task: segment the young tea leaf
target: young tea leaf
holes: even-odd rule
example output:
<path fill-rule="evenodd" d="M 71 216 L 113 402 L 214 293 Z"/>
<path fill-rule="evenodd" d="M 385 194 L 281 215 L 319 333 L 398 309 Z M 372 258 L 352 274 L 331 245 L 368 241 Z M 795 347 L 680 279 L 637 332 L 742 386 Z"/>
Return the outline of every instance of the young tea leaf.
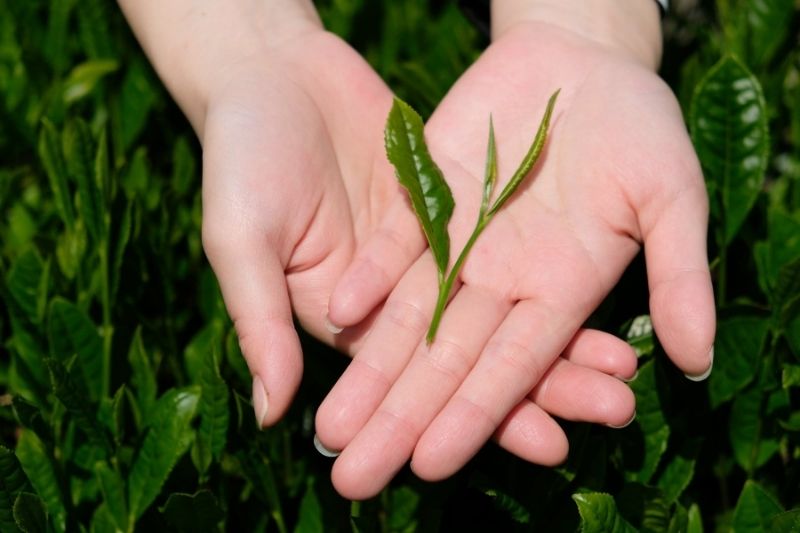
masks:
<path fill-rule="evenodd" d="M 197 452 L 207 451 L 207 453 L 196 453 L 193 449 L 193 458 L 196 466 L 201 475 L 205 474 L 213 458 L 218 461 L 226 444 L 229 421 L 229 411 L 228 407 L 229 391 L 227 385 L 220 375 L 217 358 L 212 350 L 207 350 L 199 377 L 199 383 L 201 387 L 201 396 L 198 406 L 198 412 L 200 416 L 200 426 L 197 433 Z"/>
<path fill-rule="evenodd" d="M 581 532 L 586 533 L 635 533 L 636 529 L 620 515 L 613 497 L 609 494 L 599 493 L 577 493 L 572 495 L 572 499 L 576 502 L 581 520 Z"/>
<path fill-rule="evenodd" d="M 542 119 L 533 142 L 520 165 L 504 188 L 500 195 L 487 214 L 491 215 L 495 214 L 515 192 L 537 161 L 543 149 L 546 142 L 548 129 L 556 101 L 560 91 L 559 89 L 553 93 L 549 99 Z"/>
<path fill-rule="evenodd" d="M 483 194 L 479 216 L 481 219 L 489 208 L 491 198 L 497 179 L 497 165 L 496 146 L 493 121 L 490 115 L 489 136 L 487 147 L 486 167 L 485 170 Z"/>
<path fill-rule="evenodd" d="M 124 531 L 128 530 L 128 517 L 124 482 L 118 472 L 110 467 L 105 461 L 99 461 L 94 468 L 104 498 L 104 502 L 113 521 L 116 527 L 120 531 Z"/>
<path fill-rule="evenodd" d="M 38 150 L 41 161 L 45 168 L 52 192 L 56 208 L 67 229 L 72 229 L 75 222 L 75 216 L 67 178 L 67 170 L 63 155 L 60 135 L 49 120 L 44 119 L 39 137 Z"/>
<path fill-rule="evenodd" d="M 439 270 L 440 278 L 444 277 L 449 261 L 450 243 L 447 227 L 454 208 L 454 202 L 451 191 L 438 167 L 433 160 L 426 146 L 423 130 L 424 126 L 421 118 L 408 104 L 396 98 L 388 117 L 385 130 L 385 142 L 388 159 L 394 165 L 397 177 L 402 186 L 407 190 L 413 207 L 425 234 Z"/>

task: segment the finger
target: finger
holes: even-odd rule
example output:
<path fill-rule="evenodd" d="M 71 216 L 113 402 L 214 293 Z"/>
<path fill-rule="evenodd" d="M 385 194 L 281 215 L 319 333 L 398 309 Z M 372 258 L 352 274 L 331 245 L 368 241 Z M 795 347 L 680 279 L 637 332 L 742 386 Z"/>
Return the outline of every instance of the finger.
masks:
<path fill-rule="evenodd" d="M 561 428 L 554 419 L 547 414 L 541 407 L 526 398 L 517 405 L 495 431 L 493 438 L 501 447 L 520 458 L 535 464 L 546 466 L 555 466 L 561 463 L 566 459 L 568 451 L 568 442 L 566 436 Z"/>
<path fill-rule="evenodd" d="M 563 358 L 577 365 L 582 366 L 614 376 L 624 380 L 632 380 L 637 370 L 638 360 L 635 352 L 629 344 L 615 336 L 605 332 L 587 328 L 579 330 L 562 353 Z"/>
<path fill-rule="evenodd" d="M 426 479 L 441 479 L 450 475 L 467 462 L 496 430 L 509 412 L 523 399 L 543 376 L 556 356 L 565 348 L 572 333 L 577 330 L 582 318 L 577 309 L 563 309 L 556 312 L 541 300 L 523 300 L 515 306 L 486 345 L 475 366 L 447 405 L 430 425 L 420 439 L 411 463 L 417 474 Z"/>
<path fill-rule="evenodd" d="M 472 367 L 483 346 L 511 307 L 511 303 L 502 301 L 477 289 L 463 287 L 448 306 L 435 341 L 430 347 L 422 340 L 410 362 L 373 415 L 346 448 L 334 465 L 332 479 L 338 491 L 345 496 L 355 499 L 367 498 L 377 494 L 409 459 L 420 435 L 457 389 Z"/>
<path fill-rule="evenodd" d="M 652 201 L 641 216 L 645 247 L 645 253 L 650 291 L 650 305 L 653 325 L 660 342 L 674 363 L 688 375 L 702 380 L 710 372 L 713 361 L 713 343 L 715 331 L 715 307 L 706 249 L 706 240 L 708 209 L 706 193 L 698 174 L 695 186 L 681 192 L 661 206 Z"/>
<path fill-rule="evenodd" d="M 228 223 L 214 216 L 206 216 L 203 221 L 203 244 L 210 263 L 219 281 L 225 305 L 235 326 L 241 348 L 253 377 L 253 401 L 257 424 L 262 427 L 272 425 L 284 414 L 298 386 L 302 372 L 302 358 L 299 340 L 292 321 L 291 308 L 282 264 L 267 242 L 242 226 Z"/>
<path fill-rule="evenodd" d="M 425 241 L 418 222 L 402 196 L 398 195 L 397 199 L 392 205 L 377 229 L 357 253 L 353 261 L 336 284 L 330 297 L 328 309 L 328 319 L 333 329 L 351 326 L 361 321 L 376 305 L 385 300 L 400 278 L 420 255 L 425 248 Z"/>
<path fill-rule="evenodd" d="M 372 415 L 408 362 L 426 331 L 435 303 L 431 295 L 436 294 L 436 268 L 431 254 L 424 254 L 402 279 L 385 303 L 362 347 L 320 406 L 316 416 L 316 430 L 319 441 L 329 450 L 343 450 Z"/>

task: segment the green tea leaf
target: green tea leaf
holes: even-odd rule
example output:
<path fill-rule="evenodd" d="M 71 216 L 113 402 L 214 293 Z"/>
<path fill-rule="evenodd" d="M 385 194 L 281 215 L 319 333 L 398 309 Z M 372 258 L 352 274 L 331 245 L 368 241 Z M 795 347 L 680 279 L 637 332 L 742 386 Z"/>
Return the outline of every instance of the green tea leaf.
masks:
<path fill-rule="evenodd" d="M 668 504 L 672 504 L 676 502 L 683 492 L 689 485 L 694 475 L 696 459 L 700 448 L 700 441 L 684 441 L 681 445 L 678 451 L 665 465 L 657 479 L 657 485 L 661 490 L 665 500 Z"/>
<path fill-rule="evenodd" d="M 38 150 L 39 156 L 46 171 L 56 208 L 67 229 L 72 229 L 75 223 L 75 217 L 73 205 L 67 178 L 67 169 L 62 150 L 61 137 L 49 120 L 43 119 L 39 137 Z"/>
<path fill-rule="evenodd" d="M 119 533 L 119 530 L 106 504 L 103 503 L 96 508 L 91 520 L 90 527 L 91 533 Z"/>
<path fill-rule="evenodd" d="M 7 275 L 7 284 L 8 290 L 18 306 L 24 312 L 25 318 L 35 324 L 40 324 L 43 318 L 46 304 L 49 275 L 49 262 L 44 262 L 35 249 L 29 248 L 16 259 Z"/>
<path fill-rule="evenodd" d="M 122 146 L 126 150 L 132 146 L 146 126 L 151 111 L 158 98 L 157 84 L 146 61 L 140 56 L 134 56 L 130 61 L 126 61 L 127 69 L 123 80 L 119 98 L 119 113 L 123 118 L 121 125 Z"/>
<path fill-rule="evenodd" d="M 800 365 L 788 364 L 783 367 L 782 374 L 782 387 L 786 389 L 800 386 Z"/>
<path fill-rule="evenodd" d="M 119 222 L 119 228 L 116 240 L 116 245 L 114 252 L 111 274 L 112 276 L 110 297 L 112 302 L 116 301 L 116 297 L 119 287 L 120 279 L 122 275 L 124 258 L 126 250 L 130 241 L 132 229 L 132 217 L 133 203 L 129 201 L 122 213 L 122 216 Z"/>
<path fill-rule="evenodd" d="M 22 426 L 32 430 L 43 439 L 48 442 L 52 441 L 52 432 L 48 424 L 44 419 L 41 412 L 37 406 L 29 402 L 20 396 L 14 396 L 12 403 L 15 415 L 17 419 Z"/>
<path fill-rule="evenodd" d="M 219 321 L 213 321 L 207 325 L 191 339 L 184 351 L 184 361 L 186 369 L 190 379 L 194 383 L 200 382 L 200 375 L 204 368 L 207 355 L 211 351 L 221 352 L 222 343 L 223 327 Z"/>
<path fill-rule="evenodd" d="M 133 521 L 139 518 L 159 494 L 172 469 L 180 458 L 188 449 L 194 437 L 191 422 L 195 415 L 201 392 L 196 388 L 173 389 L 164 394 L 155 407 L 149 428 L 130 471 L 128 483 L 129 520 Z"/>
<path fill-rule="evenodd" d="M 142 419 L 146 420 L 150 420 L 150 414 L 156 402 L 157 394 L 157 385 L 154 372 L 152 368 L 150 360 L 145 349 L 141 335 L 141 327 L 137 327 L 132 340 L 128 354 L 128 360 L 130 364 L 132 372 L 130 384 L 136 393 L 136 399 L 138 410 Z"/>
<path fill-rule="evenodd" d="M 486 168 L 485 169 L 483 194 L 480 211 L 479 218 L 482 218 L 489 208 L 491 199 L 497 179 L 497 165 L 496 146 L 493 121 L 490 115 L 489 135 L 489 139 L 487 147 Z"/>
<path fill-rule="evenodd" d="M 109 467 L 106 462 L 101 461 L 95 464 L 95 471 L 103 496 L 105 505 L 116 527 L 121 531 L 128 531 L 128 517 L 125 490 L 125 485 L 119 473 L 115 470 Z"/>
<path fill-rule="evenodd" d="M 560 89 L 553 93 L 549 99 L 543 116 L 533 142 L 520 165 L 504 188 L 496 201 L 488 212 L 490 216 L 496 213 L 514 193 L 536 163 L 544 147 L 546 141 L 550 121 Z"/>
<path fill-rule="evenodd" d="M 47 516 L 44 503 L 38 495 L 26 492 L 23 492 L 18 495 L 13 508 L 13 514 L 16 524 L 20 530 L 26 533 L 47 533 L 48 529 L 47 524 Z"/>
<path fill-rule="evenodd" d="M 652 353 L 655 346 L 652 322 L 649 315 L 641 315 L 633 318 L 625 334 L 625 339 L 633 348 L 638 358 Z"/>
<path fill-rule="evenodd" d="M 217 359 L 213 351 L 208 350 L 204 359 L 204 364 L 199 376 L 199 384 L 201 388 L 201 395 L 198 407 L 198 413 L 200 417 L 200 424 L 197 434 L 197 443 L 200 450 L 207 450 L 210 454 L 202 460 L 199 456 L 195 462 L 201 475 L 205 473 L 210 465 L 211 459 L 219 460 L 227 440 L 227 433 L 229 422 L 229 411 L 228 407 L 229 393 L 227 384 L 220 376 Z"/>
<path fill-rule="evenodd" d="M 75 3 L 75 0 L 52 0 L 49 5 L 48 16 L 48 25 L 44 49 L 45 55 L 56 74 L 60 75 L 65 69 L 67 65 L 68 55 L 69 50 L 67 44 L 68 42 L 69 16 Z"/>
<path fill-rule="evenodd" d="M 310 478 L 307 484 L 305 493 L 300 504 L 299 519 L 293 533 L 320 533 L 325 531 L 322 508 L 319 499 L 316 494 L 314 486 L 314 479 Z"/>
<path fill-rule="evenodd" d="M 113 60 L 89 60 L 74 67 L 68 76 L 64 83 L 63 96 L 64 101 L 68 104 L 74 103 L 92 92 L 99 81 L 109 74 L 116 71 L 119 66 L 117 62 Z"/>
<path fill-rule="evenodd" d="M 712 201 L 711 206 L 714 217 L 720 221 L 721 233 L 720 247 L 727 245 L 737 233 L 756 200 L 763 184 L 769 152 L 769 141 L 765 102 L 759 82 L 737 58 L 727 55 L 715 65 L 698 84 L 692 100 L 689 120 L 693 141 L 702 165 Z"/>
<path fill-rule="evenodd" d="M 124 428 L 123 411 L 124 402 L 122 401 L 125 396 L 126 390 L 125 384 L 122 384 L 111 398 L 107 397 L 101 398 L 97 413 L 97 418 L 100 423 L 101 427 L 105 428 L 111 435 L 116 443 L 122 442 Z"/>
<path fill-rule="evenodd" d="M 113 44 L 109 30 L 109 13 L 110 5 L 102 0 L 83 0 L 77 3 L 77 8 L 79 35 L 82 43 L 84 52 L 92 59 L 105 58 L 110 58 L 115 56 Z"/>
<path fill-rule="evenodd" d="M 171 494 L 164 505 L 160 510 L 166 520 L 179 531 L 188 531 L 200 533 L 210 533 L 220 531 L 219 524 L 225 515 L 213 493 L 208 490 L 200 490 L 194 494 L 176 493 Z M 302 506 L 301 508 L 301 520 L 303 519 Z"/>
<path fill-rule="evenodd" d="M 66 158 L 68 171 L 78 185 L 78 191 L 80 214 L 91 238 L 95 244 L 105 242 L 107 228 L 104 221 L 107 216 L 106 208 L 95 174 L 92 137 L 87 124 L 79 118 L 68 123 L 63 134 L 64 153 Z"/>
<path fill-rule="evenodd" d="M 789 213 L 785 209 L 773 206 L 768 209 L 767 216 L 767 240 L 756 243 L 755 250 L 756 263 L 759 275 L 759 284 L 772 303 L 778 294 L 782 296 L 781 300 L 787 300 L 791 295 L 785 292 L 789 287 L 778 289 L 778 283 L 782 271 L 800 258 L 800 214 Z M 784 272 L 784 277 L 792 272 Z M 783 280 L 781 284 L 785 284 L 787 280 Z"/>
<path fill-rule="evenodd" d="M 764 426 L 766 422 L 762 408 L 764 404 L 763 392 L 760 388 L 755 387 L 738 394 L 734 400 L 730 414 L 729 437 L 736 461 L 746 472 L 751 473 L 770 459 L 779 449 L 778 441 L 766 435 Z"/>
<path fill-rule="evenodd" d="M 67 279 L 71 280 L 74 279 L 78 272 L 87 247 L 87 234 L 81 219 L 70 229 L 66 229 L 61 235 L 56 246 L 56 258 L 60 269 Z"/>
<path fill-rule="evenodd" d="M 105 394 L 109 378 L 106 374 L 103 361 L 103 354 L 102 341 L 97 328 L 87 315 L 72 303 L 57 296 L 51 302 L 48 319 L 48 334 L 52 356 L 63 363 L 73 355 L 78 354 L 76 363 L 83 377 L 82 381 L 85 385 L 91 401 L 96 402 Z"/>
<path fill-rule="evenodd" d="M 387 524 L 390 531 L 403 531 L 405 532 L 418 530 L 418 523 L 417 518 L 421 500 L 420 493 L 407 486 L 401 486 L 391 491 L 389 513 Z"/>
<path fill-rule="evenodd" d="M 670 432 L 670 428 L 665 417 L 663 404 L 658 385 L 659 379 L 656 364 L 652 360 L 640 367 L 638 377 L 629 384 L 636 397 L 637 412 L 635 421 L 629 426 L 621 431 L 623 451 L 625 459 L 628 478 L 647 484 L 653 476 L 666 449 Z"/>
<path fill-rule="evenodd" d="M 58 359 L 48 358 L 46 363 L 50 371 L 53 389 L 56 396 L 61 402 L 81 429 L 87 436 L 91 444 L 103 450 L 107 456 L 111 454 L 112 446 L 105 431 L 98 421 L 96 405 L 87 398 L 87 391 L 81 382 L 73 377 L 64 365 Z"/>
<path fill-rule="evenodd" d="M 754 481 L 748 480 L 745 484 L 735 508 L 733 520 L 733 530 L 739 533 L 774 531 L 769 528 L 771 519 L 783 511 L 781 507 L 772 496 Z"/>
<path fill-rule="evenodd" d="M 454 202 L 451 191 L 440 170 L 431 157 L 425 142 L 422 119 L 409 105 L 396 98 L 388 117 L 385 132 L 385 142 L 388 159 L 394 165 L 397 177 L 401 184 L 408 192 L 414 210 L 421 224 L 436 262 L 441 277 L 443 277 L 449 262 L 450 243 L 447 227 L 454 208 Z"/>
<path fill-rule="evenodd" d="M 29 482 L 16 455 L 10 450 L 0 445 L 0 530 L 12 532 L 18 530 L 13 515 L 13 510 L 14 504 L 19 494 L 29 489 Z"/>
<path fill-rule="evenodd" d="M 599 493 L 577 493 L 572 495 L 572 499 L 576 502 L 581 520 L 581 532 L 586 533 L 633 533 L 637 530 L 620 515 L 613 497 L 609 494 Z"/>
<path fill-rule="evenodd" d="M 61 532 L 65 531 L 66 511 L 63 498 L 53 462 L 44 444 L 35 433 L 29 430 L 23 430 L 17 443 L 16 454 L 24 471 L 37 493 L 44 502 L 49 513 L 52 517 L 56 530 Z"/>
<path fill-rule="evenodd" d="M 692 504 L 688 511 L 688 520 L 686 533 L 704 533 L 702 519 L 699 506 L 696 504 Z"/>
<path fill-rule="evenodd" d="M 796 533 L 800 532 L 800 507 L 792 510 L 780 513 L 774 516 L 770 519 L 767 531 L 774 533 Z"/>
<path fill-rule="evenodd" d="M 714 370 L 709 378 L 709 397 L 712 409 L 717 407 L 730 400 L 737 393 L 747 386 L 754 378 L 769 328 L 769 320 L 757 317 L 747 316 L 737 316 L 718 321 L 715 343 L 715 355 Z"/>
<path fill-rule="evenodd" d="M 741 15 L 746 17 L 748 30 L 746 34 L 748 45 L 748 63 L 758 66 L 767 65 L 773 57 L 775 53 L 784 42 L 792 25 L 789 23 L 795 10 L 795 2 L 791 0 L 748 0 L 746 7 L 740 10 Z"/>

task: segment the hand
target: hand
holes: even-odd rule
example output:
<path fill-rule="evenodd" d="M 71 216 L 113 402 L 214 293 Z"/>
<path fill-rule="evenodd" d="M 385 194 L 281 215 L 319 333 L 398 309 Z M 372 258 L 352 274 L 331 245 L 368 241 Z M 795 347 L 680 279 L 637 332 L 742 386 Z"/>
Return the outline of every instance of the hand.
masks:
<path fill-rule="evenodd" d="M 408 461 L 419 476 L 433 481 L 450 475 L 470 458 L 536 384 L 585 319 L 609 291 L 644 242 L 651 297 L 651 313 L 658 338 L 675 364 L 689 375 L 700 376 L 710 370 L 715 323 L 713 297 L 706 255 L 707 200 L 701 173 L 673 94 L 654 73 L 650 55 L 636 55 L 637 46 L 605 44 L 552 22 L 522 19 L 497 31 L 494 43 L 449 93 L 426 127 L 430 148 L 452 188 L 457 206 L 450 227 L 454 250 L 460 249 L 471 231 L 478 211 L 489 116 L 492 112 L 497 136 L 500 179 L 508 178 L 526 150 L 550 93 L 561 88 L 548 146 L 533 176 L 489 225 L 464 265 L 460 288 L 447 309 L 435 343 L 428 350 L 422 340 L 436 297 L 436 271 L 428 253 L 415 263 L 396 286 L 365 344 L 317 414 L 317 431 L 324 445 L 345 449 L 334 466 L 333 479 L 339 491 L 352 498 L 371 497 Z M 366 284 L 351 275 L 369 265 L 381 271 L 382 245 L 366 244 L 335 290 L 330 303 L 330 319 L 339 326 L 357 322 L 396 284 L 392 277 Z M 619 425 L 626 421 L 625 402 L 619 402 L 604 413 L 606 424 Z M 346 390 L 363 390 L 370 398 L 357 405 Z M 396 347 L 387 363 L 386 345 Z M 346 417 L 351 417 L 346 432 L 340 430 Z"/>

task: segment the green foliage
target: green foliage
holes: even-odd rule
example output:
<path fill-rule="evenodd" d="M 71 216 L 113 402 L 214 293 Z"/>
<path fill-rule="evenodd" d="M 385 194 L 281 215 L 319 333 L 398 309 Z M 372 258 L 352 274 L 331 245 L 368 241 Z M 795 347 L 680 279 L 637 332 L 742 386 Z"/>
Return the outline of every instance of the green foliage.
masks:
<path fill-rule="evenodd" d="M 258 431 L 253 422 L 249 374 L 200 243 L 200 149 L 189 126 L 158 81 L 114 4 L 98 0 L 0 0 L 0 393 L 0 531 L 425 531 L 429 530 L 590 531 L 796 531 L 800 530 L 800 83 L 800 52 L 797 48 L 797 4 L 791 0 L 705 0 L 689 10 L 677 8 L 667 15 L 663 75 L 679 96 L 707 181 L 711 201 L 710 256 L 720 316 L 714 370 L 707 383 L 690 383 L 667 363 L 649 321 L 641 266 L 637 261 L 596 317 L 601 328 L 624 334 L 640 356 L 639 375 L 631 384 L 637 400 L 637 420 L 624 430 L 565 423 L 571 446 L 568 462 L 555 469 L 532 467 L 488 445 L 461 473 L 445 483 L 423 484 L 406 469 L 377 499 L 352 505 L 335 494 L 329 480 L 330 462 L 313 452 L 313 413 L 345 363 L 306 338 L 307 376 L 286 419 L 271 430 Z M 425 0 L 325 0 L 318 3 L 326 24 L 357 47 L 402 99 L 427 116 L 486 43 L 452 2 L 432 3 Z M 491 127 L 482 212 L 488 213 L 496 176 L 496 148 Z"/>

